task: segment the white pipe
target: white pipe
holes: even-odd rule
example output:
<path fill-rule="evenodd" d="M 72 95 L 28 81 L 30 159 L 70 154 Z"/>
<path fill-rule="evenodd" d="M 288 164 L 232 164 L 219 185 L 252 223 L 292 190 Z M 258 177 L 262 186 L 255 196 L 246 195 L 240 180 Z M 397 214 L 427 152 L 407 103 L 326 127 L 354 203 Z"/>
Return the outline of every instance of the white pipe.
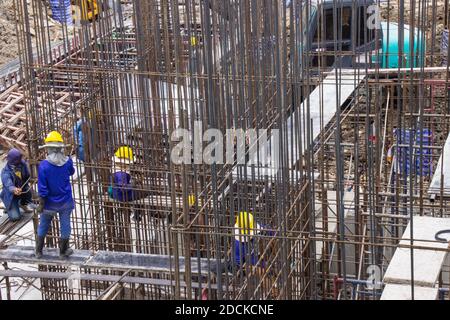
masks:
<path fill-rule="evenodd" d="M 380 177 L 382 173 L 384 155 L 385 141 L 386 137 L 387 125 L 388 114 L 390 101 L 390 91 L 388 91 L 386 107 L 386 113 L 384 126 L 383 139 L 382 151 L 380 165 Z"/>

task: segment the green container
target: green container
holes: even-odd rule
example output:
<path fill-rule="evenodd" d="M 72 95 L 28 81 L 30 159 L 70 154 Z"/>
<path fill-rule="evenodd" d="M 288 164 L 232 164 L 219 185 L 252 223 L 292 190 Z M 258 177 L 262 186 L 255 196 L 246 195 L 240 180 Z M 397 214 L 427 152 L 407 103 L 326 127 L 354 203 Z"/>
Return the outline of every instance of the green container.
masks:
<path fill-rule="evenodd" d="M 399 31 L 398 24 L 382 22 L 381 24 L 382 40 L 382 48 L 378 59 L 381 60 L 380 68 L 398 68 L 399 66 L 403 68 L 416 67 L 420 67 L 424 65 L 424 59 L 425 45 L 423 32 L 415 28 L 414 33 L 414 39 L 413 50 L 410 49 L 410 26 L 405 25 L 403 31 L 403 36 L 404 42 L 402 56 L 399 56 Z M 377 55 L 373 57 L 374 63 L 377 59 Z"/>

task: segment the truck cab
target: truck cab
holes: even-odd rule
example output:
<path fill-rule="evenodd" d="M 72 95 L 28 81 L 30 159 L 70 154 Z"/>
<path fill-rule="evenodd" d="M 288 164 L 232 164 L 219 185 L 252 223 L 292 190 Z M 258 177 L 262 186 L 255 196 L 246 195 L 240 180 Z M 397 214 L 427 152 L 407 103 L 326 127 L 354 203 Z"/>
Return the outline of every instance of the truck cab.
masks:
<path fill-rule="evenodd" d="M 302 47 L 306 49 L 307 54 L 303 55 L 302 61 L 309 61 L 311 67 L 319 67 L 324 68 L 338 66 L 345 68 L 354 67 L 373 67 L 377 66 L 382 68 L 415 67 L 422 65 L 425 50 L 424 45 L 423 33 L 415 28 L 414 46 L 410 51 L 410 27 L 405 25 L 403 29 L 404 48 L 399 56 L 399 29 L 396 23 L 381 22 L 378 14 L 379 10 L 375 1 L 371 0 L 337 0 L 334 4 L 333 0 L 314 0 L 303 6 L 302 18 L 303 36 Z"/>

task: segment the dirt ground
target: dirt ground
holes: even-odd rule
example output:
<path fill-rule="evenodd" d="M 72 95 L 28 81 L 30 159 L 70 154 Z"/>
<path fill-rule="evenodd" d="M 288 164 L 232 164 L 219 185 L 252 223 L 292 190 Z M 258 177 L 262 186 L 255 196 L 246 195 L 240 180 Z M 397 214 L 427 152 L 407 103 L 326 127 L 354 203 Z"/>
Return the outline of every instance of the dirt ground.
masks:
<path fill-rule="evenodd" d="M 18 57 L 19 51 L 17 43 L 17 37 L 14 7 L 14 0 L 0 0 L 0 67 L 6 63 Z M 47 7 L 46 13 L 47 13 L 49 29 L 50 39 L 53 42 L 63 40 L 62 25 L 51 18 L 51 10 Z M 34 21 L 34 17 L 32 7 L 32 2 L 41 1 L 43 0 L 27 0 L 28 8 L 30 15 L 30 32 L 33 39 L 36 33 Z M 46 0 L 42 3 L 46 4 Z M 69 34 L 71 31 L 69 27 Z"/>
<path fill-rule="evenodd" d="M 18 52 L 17 42 L 16 37 L 16 25 L 14 21 L 14 15 L 13 0 L 0 0 L 0 66 L 9 61 L 10 60 L 17 58 Z"/>
<path fill-rule="evenodd" d="M 445 0 L 437 0 L 436 3 L 437 6 L 434 14 L 431 6 L 433 1 L 426 1 L 427 6 L 426 13 L 427 17 L 425 26 L 423 26 L 423 19 L 421 14 L 419 8 L 416 8 L 414 16 L 414 26 L 426 30 L 426 46 L 428 55 L 432 55 L 433 65 L 440 65 L 442 61 L 441 57 L 440 57 L 442 33 L 445 28 L 445 14 L 449 15 L 449 12 L 445 12 Z M 399 0 L 390 0 L 388 5 L 387 1 L 380 4 L 380 13 L 383 21 L 398 22 L 399 20 Z M 405 8 L 404 14 L 405 24 L 411 25 L 411 17 L 410 2 L 406 0 L 405 1 L 404 9 Z M 427 63 L 429 66 L 431 57 L 427 56 Z M 432 29 L 433 25 L 435 25 L 434 36 Z M 424 4 L 423 0 L 419 3 Z"/>

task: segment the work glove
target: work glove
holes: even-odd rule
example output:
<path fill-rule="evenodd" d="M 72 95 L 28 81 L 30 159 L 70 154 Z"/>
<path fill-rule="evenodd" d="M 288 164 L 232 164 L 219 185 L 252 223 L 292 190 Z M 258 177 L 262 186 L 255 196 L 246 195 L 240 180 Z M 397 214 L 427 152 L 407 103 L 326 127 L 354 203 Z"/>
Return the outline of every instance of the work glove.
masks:
<path fill-rule="evenodd" d="M 38 214 L 42 213 L 44 209 L 45 201 L 42 197 L 39 197 L 38 200 L 38 205 L 37 210 L 36 208 Z"/>

